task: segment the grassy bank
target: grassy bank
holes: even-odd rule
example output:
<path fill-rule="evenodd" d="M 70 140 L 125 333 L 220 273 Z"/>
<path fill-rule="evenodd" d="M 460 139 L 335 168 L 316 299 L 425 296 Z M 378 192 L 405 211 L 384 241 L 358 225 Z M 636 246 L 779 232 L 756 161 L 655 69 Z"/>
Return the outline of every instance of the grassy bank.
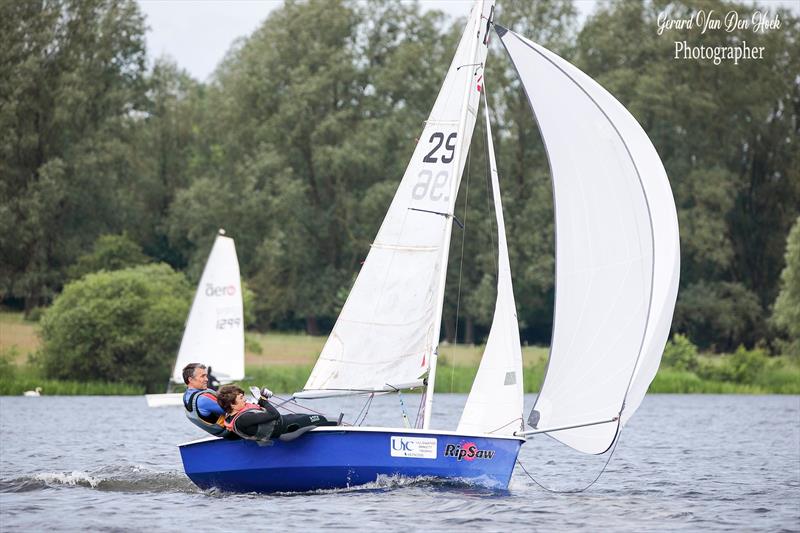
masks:
<path fill-rule="evenodd" d="M 759 375 L 755 383 L 740 383 L 720 381 L 700 378 L 694 372 L 665 368 L 661 368 L 649 389 L 649 393 L 695 393 L 718 394 L 800 394 L 800 368 L 794 365 L 787 365 L 780 368 L 767 369 Z M 248 368 L 248 376 L 243 385 L 265 385 L 277 392 L 287 393 L 301 390 L 311 370 L 310 366 L 266 366 L 255 368 Z M 453 366 L 445 364 L 437 366 L 436 392 L 468 393 L 477 372 L 477 366 Z M 537 392 L 544 376 L 544 364 L 524 367 L 524 389 L 527 394 Z"/>
<path fill-rule="evenodd" d="M 6 368 L 0 375 L 0 396 L 5 395 L 13 396 L 22 394 L 26 391 L 33 390 L 40 387 L 42 395 L 140 395 L 145 393 L 145 386 L 123 383 L 63 380 L 44 379 L 35 367 L 23 366 L 10 369 Z"/>
<path fill-rule="evenodd" d="M 800 394 L 800 369 L 795 365 L 786 365 L 779 368 L 767 369 L 760 374 L 754 383 L 738 383 L 704 379 L 689 371 L 661 368 L 649 389 L 649 393 L 764 394 Z M 30 369 L 23 368 L 17 370 L 12 377 L 0 377 L 0 395 L 19 395 L 40 386 L 44 395 L 139 395 L 144 393 L 144 387 L 120 383 L 64 381 L 43 379 Z M 248 366 L 245 379 L 240 384 L 245 387 L 252 385 L 267 386 L 279 393 L 288 393 L 301 390 L 313 365 L 273 365 Z M 468 393 L 470 389 L 478 366 L 455 366 L 444 364 L 437 367 L 436 392 Z M 526 393 L 537 392 L 544 376 L 544 364 L 524 367 L 524 388 Z"/>
<path fill-rule="evenodd" d="M 704 379 L 693 372 L 668 368 L 661 368 L 649 389 L 648 393 L 705 393 L 736 394 L 800 394 L 800 369 L 795 365 L 775 365 L 782 368 L 767 368 L 758 375 L 753 383 L 741 383 Z"/>
<path fill-rule="evenodd" d="M 698 354 L 691 345 L 677 338 L 669 344 L 657 376 L 649 389 L 650 393 L 800 394 L 800 361 L 787 357 L 769 357 L 757 350 L 738 350 L 735 354 L 721 355 Z M 0 312 L 0 395 L 17 395 L 40 386 L 44 395 L 143 395 L 144 387 L 121 383 L 63 381 L 45 379 L 34 365 L 30 364 L 30 356 L 41 344 L 35 323 L 24 321 L 21 313 Z M 290 333 L 247 333 L 246 378 L 241 385 L 265 385 L 277 392 L 293 392 L 302 389 L 326 338 Z M 435 391 L 440 392 L 468 393 L 476 373 L 484 347 L 441 344 Z M 547 347 L 525 346 L 523 350 L 525 392 L 536 392 L 542 381 L 548 355 Z"/>

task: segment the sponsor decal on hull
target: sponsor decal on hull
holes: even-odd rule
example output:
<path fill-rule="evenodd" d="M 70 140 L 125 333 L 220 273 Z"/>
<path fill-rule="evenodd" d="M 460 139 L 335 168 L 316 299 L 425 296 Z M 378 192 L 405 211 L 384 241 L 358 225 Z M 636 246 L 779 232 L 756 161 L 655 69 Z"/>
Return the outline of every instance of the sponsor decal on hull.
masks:
<path fill-rule="evenodd" d="M 492 460 L 495 454 L 495 450 L 480 450 L 474 442 L 464 442 L 459 445 L 449 444 L 445 447 L 444 456 L 447 457 L 454 457 L 458 461 L 472 461 L 476 459 Z"/>
<path fill-rule="evenodd" d="M 392 457 L 420 458 L 423 459 L 437 459 L 437 438 L 427 438 L 403 436 L 391 436 L 390 452 Z"/>

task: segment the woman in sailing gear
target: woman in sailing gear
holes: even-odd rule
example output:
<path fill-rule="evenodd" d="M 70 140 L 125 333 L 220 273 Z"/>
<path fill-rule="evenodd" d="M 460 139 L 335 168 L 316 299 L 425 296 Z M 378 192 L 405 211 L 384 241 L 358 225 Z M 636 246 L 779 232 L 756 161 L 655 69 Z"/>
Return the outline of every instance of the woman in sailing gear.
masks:
<path fill-rule="evenodd" d="M 208 374 L 205 366 L 198 363 L 189 363 L 183 370 L 183 378 L 188 390 L 184 393 L 183 402 L 187 418 L 194 424 L 205 431 L 215 436 L 230 437 L 230 432 L 226 430 L 224 423 L 224 412 L 217 402 L 217 393 L 213 390 L 207 388 L 208 382 Z"/>
<path fill-rule="evenodd" d="M 324 416 L 318 415 L 292 414 L 281 415 L 275 407 L 270 404 L 266 396 L 272 394 L 268 389 L 259 396 L 258 404 L 246 403 L 243 389 L 233 385 L 228 385 L 219 390 L 218 401 L 227 414 L 225 421 L 225 426 L 227 430 L 245 439 L 254 440 L 264 445 L 271 444 L 271 439 L 276 438 L 285 441 L 291 440 L 318 426 L 336 426 L 337 422 L 329 422 Z"/>

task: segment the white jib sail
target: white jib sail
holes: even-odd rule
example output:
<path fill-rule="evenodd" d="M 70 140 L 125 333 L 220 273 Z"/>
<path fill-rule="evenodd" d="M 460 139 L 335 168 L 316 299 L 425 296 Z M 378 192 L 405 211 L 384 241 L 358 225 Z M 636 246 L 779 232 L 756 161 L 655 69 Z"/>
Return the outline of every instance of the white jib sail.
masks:
<path fill-rule="evenodd" d="M 484 91 L 488 155 L 497 226 L 498 244 L 498 272 L 496 305 L 492 324 L 479 369 L 474 381 L 457 429 L 458 433 L 490 433 L 510 435 L 523 428 L 523 389 L 522 358 L 516 310 L 497 169 L 489 119 L 488 100 Z"/>
<path fill-rule="evenodd" d="M 664 168 L 650 140 L 629 112 L 596 82 L 569 63 L 539 45 L 498 27 L 502 40 L 520 76 L 543 137 L 553 177 L 556 230 L 556 297 L 553 335 L 546 377 L 529 420 L 537 428 L 561 427 L 607 420 L 621 414 L 625 421 L 638 406 L 657 369 L 670 324 L 677 291 L 679 254 L 676 211 Z M 602 453 L 611 446 L 619 428 L 616 422 L 550 433 L 553 438 L 586 453 Z"/>
<path fill-rule="evenodd" d="M 452 63 L 394 198 L 338 319 L 303 390 L 296 397 L 319 397 L 335 394 L 393 390 L 422 384 L 422 378 L 429 369 L 439 340 L 442 301 L 453 211 L 457 192 L 475 122 L 479 101 L 477 82 L 481 76 L 487 48 L 484 41 L 492 0 L 479 0 L 474 7 Z"/>
<path fill-rule="evenodd" d="M 187 321 L 172 377 L 174 383 L 183 383 L 182 370 L 186 364 L 196 362 L 212 367 L 213 374 L 222 381 L 232 381 L 244 378 L 244 339 L 243 306 L 239 266 L 233 239 L 219 234 L 214 243 L 199 283 Z"/>

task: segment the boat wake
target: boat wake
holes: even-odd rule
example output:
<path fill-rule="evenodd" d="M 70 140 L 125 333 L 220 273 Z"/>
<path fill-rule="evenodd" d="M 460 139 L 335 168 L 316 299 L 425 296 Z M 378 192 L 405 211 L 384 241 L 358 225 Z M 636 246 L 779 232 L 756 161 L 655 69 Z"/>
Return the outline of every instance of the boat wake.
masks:
<path fill-rule="evenodd" d="M 466 491 L 471 493 L 476 492 L 489 494 L 502 493 L 507 493 L 507 490 L 494 488 L 494 483 L 482 483 L 480 479 L 470 479 L 452 478 L 446 479 L 429 476 L 379 475 L 376 481 L 349 487 L 326 489 L 302 492 L 283 492 L 271 493 L 275 495 L 291 496 L 296 495 L 348 493 L 371 492 L 377 493 L 404 488 L 425 488 L 423 489 Z"/>
<path fill-rule="evenodd" d="M 202 492 L 181 472 L 176 471 L 170 472 L 154 471 L 144 467 L 134 466 L 118 467 L 103 467 L 95 470 L 85 471 L 43 472 L 11 479 L 0 480 L 0 493 L 13 493 L 37 491 L 60 487 L 81 487 L 110 492 L 143 492 L 166 493 L 184 492 L 195 493 Z"/>
<path fill-rule="evenodd" d="M 80 487 L 107 492 L 136 493 L 204 493 L 209 496 L 220 497 L 237 494 L 217 489 L 202 490 L 195 486 L 182 472 L 174 471 L 170 472 L 156 471 L 137 466 L 105 467 L 89 471 L 40 472 L 35 474 L 0 480 L 0 493 L 17 493 L 32 492 L 64 487 Z M 377 493 L 404 488 L 420 488 L 449 491 L 453 490 L 493 494 L 506 491 L 495 488 L 478 480 L 458 479 L 444 479 L 426 476 L 413 477 L 398 475 L 387 476 L 382 474 L 376 481 L 365 484 L 342 488 L 323 489 L 305 492 L 279 492 L 272 495 L 292 496 L 299 495 L 373 492 Z"/>

